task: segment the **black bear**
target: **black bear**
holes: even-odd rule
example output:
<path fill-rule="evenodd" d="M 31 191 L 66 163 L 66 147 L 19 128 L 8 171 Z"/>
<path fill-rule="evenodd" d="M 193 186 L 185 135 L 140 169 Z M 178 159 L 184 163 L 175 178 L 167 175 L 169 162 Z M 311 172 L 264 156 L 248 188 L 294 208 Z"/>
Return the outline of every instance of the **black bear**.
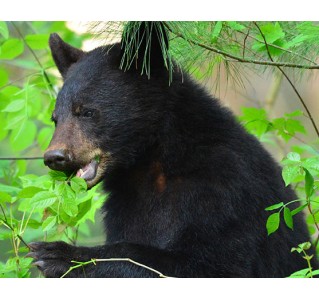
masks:
<path fill-rule="evenodd" d="M 50 45 L 54 60 L 64 80 L 64 84 L 58 95 L 52 118 L 56 125 L 55 133 L 44 157 L 45 164 L 52 169 L 73 172 L 85 179 L 90 188 L 103 180 L 105 191 L 109 192 L 109 197 L 104 206 L 107 241 L 105 245 L 94 247 L 76 247 L 63 242 L 31 242 L 29 256 L 34 258 L 35 264 L 46 277 L 61 277 L 73 264 L 71 260 L 86 262 L 91 259 L 128 258 L 172 277 L 283 277 L 308 266 L 306 262 L 300 255 L 291 252 L 291 248 L 310 239 L 302 214 L 295 215 L 293 232 L 283 224 L 276 233 L 268 236 L 265 225 L 268 215 L 264 208 L 280 201 L 286 202 L 297 198 L 294 192 L 283 184 L 280 168 L 256 139 L 245 131 L 230 111 L 222 106 L 187 75 L 183 74 L 175 67 L 171 84 L 161 49 L 169 46 L 167 31 L 161 24 L 145 22 L 139 29 L 140 45 L 131 65 L 125 71 L 121 69 L 127 39 L 123 39 L 121 43 L 97 48 L 89 52 L 84 52 L 66 43 L 55 33 L 50 36 Z M 89 263 L 68 273 L 68 277 L 158 277 L 156 272 L 127 261 Z M 151 76 L 141 75 L 143 54 L 148 48 Z M 159 29 L 164 35 L 164 44 L 160 40 Z M 152 31 L 146 30 L 151 24 L 155 26 Z M 313 267 L 318 266 L 313 258 Z"/>

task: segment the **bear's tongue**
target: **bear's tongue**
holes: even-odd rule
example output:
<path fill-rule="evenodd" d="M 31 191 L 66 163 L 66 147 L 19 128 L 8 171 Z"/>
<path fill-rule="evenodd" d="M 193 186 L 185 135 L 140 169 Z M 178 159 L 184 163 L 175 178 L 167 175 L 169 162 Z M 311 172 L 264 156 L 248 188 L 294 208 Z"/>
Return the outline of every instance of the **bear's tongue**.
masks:
<path fill-rule="evenodd" d="M 77 171 L 76 176 L 82 178 L 87 181 L 90 180 L 92 180 L 96 175 L 98 163 L 96 160 L 92 160 L 91 162 L 82 168 Z"/>

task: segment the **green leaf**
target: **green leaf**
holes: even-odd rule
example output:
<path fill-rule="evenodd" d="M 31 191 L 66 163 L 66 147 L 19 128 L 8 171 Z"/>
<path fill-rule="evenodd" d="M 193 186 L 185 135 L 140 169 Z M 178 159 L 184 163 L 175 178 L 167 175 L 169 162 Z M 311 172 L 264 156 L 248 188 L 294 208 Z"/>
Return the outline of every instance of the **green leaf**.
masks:
<path fill-rule="evenodd" d="M 298 132 L 305 134 L 306 132 L 305 128 L 301 123 L 299 120 L 287 119 L 285 125 L 285 129 L 289 134 L 294 135 Z"/>
<path fill-rule="evenodd" d="M 85 191 L 87 190 L 87 186 L 86 181 L 82 178 L 77 177 L 73 177 L 71 180 L 71 188 L 77 193 L 82 192 L 80 191 Z"/>
<path fill-rule="evenodd" d="M 271 45 L 275 45 L 285 49 L 285 45 L 286 41 L 284 40 L 285 34 L 281 27 L 280 23 L 276 22 L 275 24 L 271 23 L 270 23 L 260 26 L 260 28 L 263 34 L 263 36 L 260 34 L 255 37 L 257 37 L 259 41 L 255 41 L 253 45 L 252 44 L 252 49 L 256 50 L 257 51 L 266 53 L 269 51 L 272 56 L 280 55 L 283 51 L 283 50 L 274 47 Z M 267 48 L 264 41 L 264 37 L 268 45 L 268 47 Z"/>
<path fill-rule="evenodd" d="M 310 198 L 312 195 L 314 191 L 314 179 L 312 175 L 310 173 L 306 168 L 303 168 L 305 172 L 305 192 L 307 197 Z"/>
<path fill-rule="evenodd" d="M 5 38 L 3 39 L 8 39 L 9 37 L 9 33 L 7 25 L 5 21 L 0 21 L 0 34 Z"/>
<path fill-rule="evenodd" d="M 12 232 L 10 231 L 11 232 L 6 232 L 0 233 L 0 240 L 10 240 L 12 237 Z M 1 267 L 0 269 L 0 274 L 1 272 Z M 1 220 L 0 223 L 1 225 Z"/>
<path fill-rule="evenodd" d="M 238 23 L 238 22 L 233 21 L 230 21 L 226 22 L 229 26 L 231 28 L 234 30 L 238 30 L 241 31 L 245 29 L 245 25 L 244 27 L 243 25 Z"/>
<path fill-rule="evenodd" d="M 19 111 L 15 113 L 11 113 L 7 115 L 13 117 L 11 118 L 7 118 L 7 123 L 5 127 L 3 128 L 6 130 L 15 129 L 13 128 L 21 127 L 25 121 L 27 117 L 24 111 Z"/>
<path fill-rule="evenodd" d="M 16 195 L 20 190 L 20 189 L 11 185 L 7 185 L 0 183 L 0 191 L 8 193 L 12 195 Z"/>
<path fill-rule="evenodd" d="M 77 215 L 78 211 L 78 207 L 75 202 L 75 198 L 64 197 L 63 199 L 62 206 L 65 213 L 72 217 Z"/>
<path fill-rule="evenodd" d="M 42 191 L 43 191 L 43 189 L 35 186 L 29 186 L 25 188 L 20 191 L 17 196 L 20 198 L 30 198 L 34 196 L 36 194 Z"/>
<path fill-rule="evenodd" d="M 22 54 L 24 50 L 24 46 L 22 41 L 18 39 L 10 39 L 8 40 L 2 44 L 1 48 L 0 59 L 7 60 L 11 60 Z"/>
<path fill-rule="evenodd" d="M 287 186 L 291 183 L 292 183 L 295 178 L 300 174 L 300 167 L 295 165 L 292 166 L 288 165 L 289 166 L 285 166 L 282 171 L 282 176 L 284 180 L 286 186 Z"/>
<path fill-rule="evenodd" d="M 68 177 L 64 172 L 60 171 L 50 170 L 48 173 L 50 177 L 54 180 L 61 181 L 66 181 Z"/>
<path fill-rule="evenodd" d="M 311 243 L 309 242 L 306 242 L 299 244 L 298 247 L 303 250 L 309 250 L 311 247 Z"/>
<path fill-rule="evenodd" d="M 291 212 L 289 208 L 288 207 L 284 207 L 284 220 L 287 226 L 288 227 L 293 230 L 293 220 Z"/>
<path fill-rule="evenodd" d="M 279 227 L 280 221 L 280 216 L 279 212 L 272 214 L 268 217 L 266 225 L 267 230 L 268 234 L 269 235 L 276 231 Z"/>
<path fill-rule="evenodd" d="M 264 109 L 260 109 L 251 107 L 243 107 L 242 110 L 243 115 L 239 118 L 242 120 L 248 122 L 248 121 L 261 120 L 266 120 L 267 118 L 266 112 Z"/>
<path fill-rule="evenodd" d="M 307 204 L 304 204 L 291 211 L 291 215 L 293 216 L 300 212 L 306 207 L 307 207 Z"/>
<path fill-rule="evenodd" d="M 283 31 L 279 22 L 274 23 L 276 24 L 270 23 L 260 26 L 260 28 L 264 35 L 266 39 L 267 43 L 273 43 L 279 39 L 283 38 L 285 35 L 285 33 Z"/>
<path fill-rule="evenodd" d="M 92 206 L 92 199 L 90 199 L 86 201 L 79 204 L 78 209 L 79 209 L 79 213 L 76 216 L 77 222 L 82 221 L 84 221 L 87 218 L 84 218 L 90 210 Z M 85 219 L 83 220 L 81 219 L 83 218 Z"/>
<path fill-rule="evenodd" d="M 4 113 L 0 113 L 0 141 L 4 139 L 5 139 L 8 134 L 8 130 L 5 129 L 6 123 L 5 116 L 4 118 Z"/>
<path fill-rule="evenodd" d="M 62 207 L 65 213 L 70 216 L 72 217 L 76 215 L 78 212 L 78 207 L 76 203 L 75 194 L 72 190 L 70 186 L 66 184 L 64 184 L 64 189 L 62 195 L 61 195 L 63 200 L 62 201 Z"/>
<path fill-rule="evenodd" d="M 48 146 L 52 137 L 53 133 L 53 128 L 51 127 L 45 127 L 41 129 L 37 137 L 37 140 L 41 150 L 45 150 Z"/>
<path fill-rule="evenodd" d="M 298 270 L 300 271 L 295 272 L 288 277 L 290 278 L 307 278 L 307 274 L 309 273 L 309 268 L 305 268 L 307 269 Z"/>
<path fill-rule="evenodd" d="M 293 247 L 292 249 L 291 247 L 291 252 L 295 252 L 295 251 L 299 253 L 303 252 L 302 251 L 302 249 L 298 247 Z"/>
<path fill-rule="evenodd" d="M 44 220 L 42 224 L 42 229 L 43 231 L 47 231 L 51 229 L 57 222 L 57 217 L 55 216 L 50 216 Z"/>
<path fill-rule="evenodd" d="M 32 35 L 27 35 L 25 38 L 25 40 L 29 47 L 35 50 L 46 49 L 48 46 L 49 34 L 34 34 Z"/>
<path fill-rule="evenodd" d="M 276 209 L 280 208 L 285 204 L 282 202 L 275 204 L 264 209 L 267 211 L 275 210 Z"/>
<path fill-rule="evenodd" d="M 246 107 L 242 108 L 242 110 L 243 115 L 238 118 L 244 123 L 245 128 L 252 134 L 256 135 L 259 138 L 269 130 L 271 124 L 267 119 L 266 111 L 263 109 L 252 108 L 248 107 Z"/>
<path fill-rule="evenodd" d="M 6 69 L 0 68 L 0 87 L 1 87 L 7 84 L 8 82 L 9 77 L 7 71 L 5 70 Z"/>
<path fill-rule="evenodd" d="M 288 118 L 300 116 L 304 115 L 302 114 L 304 113 L 300 110 L 295 110 L 297 111 L 294 111 L 290 113 L 285 113 L 284 116 Z"/>
<path fill-rule="evenodd" d="M 7 193 L 0 191 L 0 204 L 2 204 L 6 202 L 9 202 L 10 203 L 12 198 L 11 195 L 10 195 Z"/>
<path fill-rule="evenodd" d="M 57 196 L 52 192 L 48 191 L 44 191 L 36 194 L 31 200 L 31 205 L 32 205 L 36 208 L 45 208 L 53 204 L 57 201 Z"/>
<path fill-rule="evenodd" d="M 313 157 L 305 159 L 302 163 L 302 166 L 307 169 L 309 170 L 313 170 L 314 171 L 319 172 L 319 156 L 315 157 Z"/>
<path fill-rule="evenodd" d="M 40 227 L 41 227 L 41 222 L 38 221 L 33 219 L 29 219 L 28 221 L 27 219 L 27 226 L 31 228 L 36 229 Z"/>
<path fill-rule="evenodd" d="M 220 21 L 216 22 L 216 23 L 213 30 L 212 37 L 212 43 L 216 42 L 217 39 L 221 31 L 223 25 L 221 21 Z"/>
<path fill-rule="evenodd" d="M 34 141 L 36 136 L 36 132 L 37 130 L 36 126 L 32 121 L 28 120 L 21 124 L 23 125 L 12 130 L 12 132 L 10 136 L 10 142 L 11 146 L 14 151 L 20 151 L 25 149 L 31 145 Z"/>
<path fill-rule="evenodd" d="M 299 162 L 300 160 L 301 159 L 299 154 L 295 152 L 291 152 L 287 154 L 287 157 L 289 160 Z"/>
<path fill-rule="evenodd" d="M 9 103 L 2 111 L 3 112 L 15 112 L 20 110 L 24 108 L 25 106 L 25 100 L 23 99 L 19 99 L 21 100 L 16 100 Z"/>
<path fill-rule="evenodd" d="M 287 141 L 291 139 L 298 132 L 305 134 L 307 132 L 306 131 L 304 127 L 299 120 L 295 120 L 288 118 L 277 118 L 272 120 L 272 124 L 274 129 L 278 130 L 278 134 L 282 137 Z"/>
<path fill-rule="evenodd" d="M 302 34 L 303 35 L 299 35 L 294 38 L 286 43 L 286 49 L 287 49 L 291 48 L 295 46 L 299 46 L 301 44 L 306 40 L 307 40 L 308 37 Z"/>

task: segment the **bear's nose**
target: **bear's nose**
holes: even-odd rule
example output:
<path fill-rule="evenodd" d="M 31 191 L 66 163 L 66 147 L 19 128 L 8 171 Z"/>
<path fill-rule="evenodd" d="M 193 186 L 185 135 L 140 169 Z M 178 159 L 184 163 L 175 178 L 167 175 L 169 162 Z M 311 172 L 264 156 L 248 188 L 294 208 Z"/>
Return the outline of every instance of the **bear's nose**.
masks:
<path fill-rule="evenodd" d="M 44 153 L 44 164 L 50 168 L 54 170 L 58 170 L 62 171 L 66 169 L 66 168 L 70 162 L 70 157 L 64 149 L 57 149 L 53 150 L 50 150 Z"/>

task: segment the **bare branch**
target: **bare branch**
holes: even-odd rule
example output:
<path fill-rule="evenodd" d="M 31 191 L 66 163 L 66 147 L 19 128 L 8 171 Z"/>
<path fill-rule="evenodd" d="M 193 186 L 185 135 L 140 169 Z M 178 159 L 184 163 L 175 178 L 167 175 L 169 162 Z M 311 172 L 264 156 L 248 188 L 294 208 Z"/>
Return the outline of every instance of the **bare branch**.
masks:
<path fill-rule="evenodd" d="M 83 262 L 73 261 L 71 261 L 77 265 L 70 267 L 68 271 L 61 276 L 62 279 L 64 277 L 73 270 L 77 268 L 82 267 L 89 264 L 93 263 L 95 266 L 97 262 L 129 262 L 157 274 L 161 278 L 167 278 L 169 277 L 154 269 L 150 267 L 135 261 L 129 258 L 110 258 L 106 259 L 92 259 L 89 261 Z"/>
<path fill-rule="evenodd" d="M 13 161 L 20 160 L 39 160 L 44 158 L 42 157 L 0 157 L 0 160 L 9 160 Z"/>

